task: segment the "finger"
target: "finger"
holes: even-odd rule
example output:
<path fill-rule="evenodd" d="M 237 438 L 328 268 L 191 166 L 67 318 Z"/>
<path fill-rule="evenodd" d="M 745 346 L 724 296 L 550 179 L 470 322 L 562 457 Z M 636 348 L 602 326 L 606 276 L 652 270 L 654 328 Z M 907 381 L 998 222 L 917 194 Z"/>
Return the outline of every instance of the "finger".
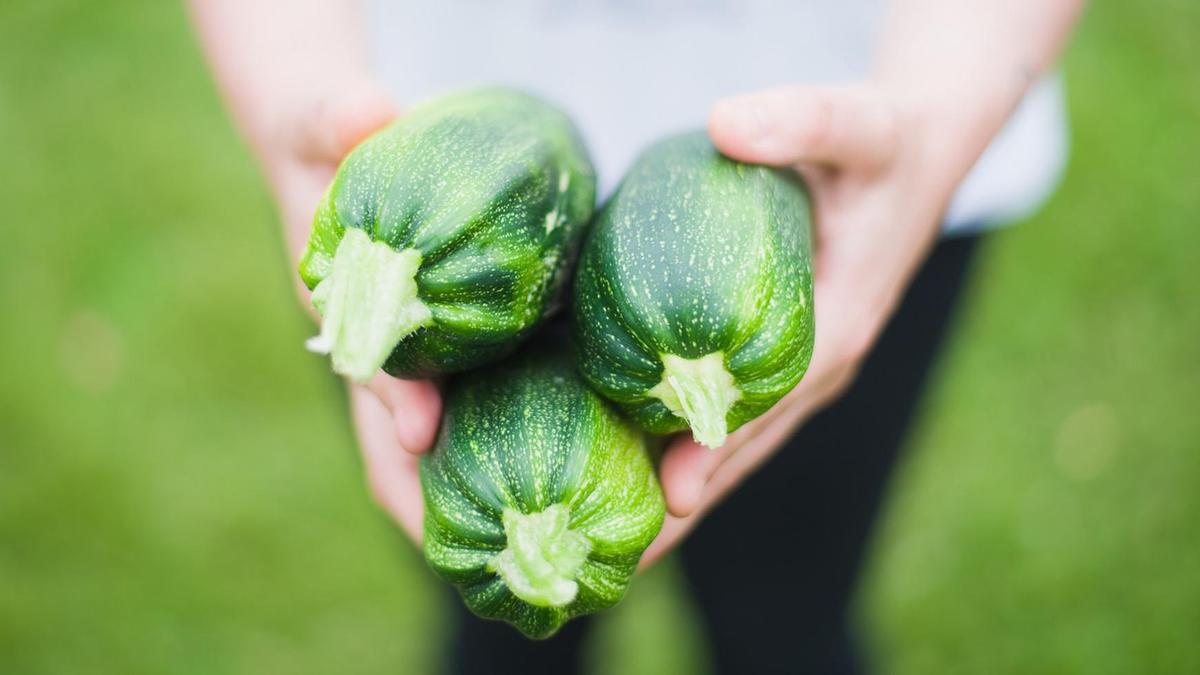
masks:
<path fill-rule="evenodd" d="M 728 492 L 741 483 L 743 478 L 756 470 L 789 440 L 797 428 L 809 418 L 826 398 L 824 394 L 834 385 L 835 380 L 822 378 L 822 384 L 810 388 L 806 396 L 796 398 L 773 416 L 765 420 L 751 437 L 737 451 L 715 468 L 706 483 L 701 501 L 703 510 L 709 504 L 718 501 Z M 802 452 L 810 452 L 816 449 L 796 448 Z"/>
<path fill-rule="evenodd" d="M 377 85 L 370 81 L 362 81 L 349 86 L 333 95 L 318 101 L 312 113 L 301 123 L 299 145 L 310 160 L 328 163 L 337 163 L 358 144 L 395 118 L 397 111 L 389 96 Z"/>
<path fill-rule="evenodd" d="M 669 513 L 677 517 L 689 516 L 699 505 L 704 485 L 709 474 L 719 463 L 724 454 L 723 450 L 710 449 L 697 443 L 688 435 L 682 435 L 671 441 L 664 455 L 660 467 L 660 479 Z"/>
<path fill-rule="evenodd" d="M 371 492 L 378 504 L 396 520 L 414 542 L 422 542 L 423 503 L 420 483 L 417 457 L 405 451 L 390 430 L 391 413 L 363 387 L 351 386 L 350 391 L 352 411 Z"/>
<path fill-rule="evenodd" d="M 401 380 L 380 372 L 366 386 L 390 412 L 396 437 L 403 448 L 412 454 L 423 454 L 433 446 L 441 415 L 441 396 L 435 384 L 429 380 Z"/>
<path fill-rule="evenodd" d="M 739 161 L 776 165 L 789 165 L 803 162 L 833 165 L 839 168 L 876 168 L 892 157 L 895 145 L 895 124 L 890 110 L 868 89 L 861 87 L 788 86 L 724 98 L 714 105 L 709 118 L 709 132 L 718 150 Z"/>
<path fill-rule="evenodd" d="M 778 404 L 765 414 L 743 429 L 749 431 L 736 450 L 717 463 L 705 480 L 698 503 L 691 515 L 701 514 L 742 482 L 744 477 L 757 470 L 787 443 L 798 427 L 837 396 L 842 391 L 852 372 L 847 368 L 839 368 L 831 372 L 821 373 L 805 385 L 792 391 L 793 395 Z M 799 452 L 813 451 L 806 448 L 797 448 Z"/>
<path fill-rule="evenodd" d="M 643 570 L 658 561 L 685 537 L 713 504 L 741 482 L 742 478 L 757 469 L 794 433 L 795 429 L 831 398 L 830 390 L 839 390 L 847 374 L 843 372 L 820 376 L 821 384 L 809 384 L 805 392 L 799 387 L 770 411 L 730 436 L 731 441 L 740 433 L 745 432 L 730 452 L 717 452 L 696 444 L 686 437 L 677 438 L 664 457 L 662 483 L 666 493 L 669 513 L 659 534 L 639 562 L 639 570 Z M 684 491 L 687 501 L 683 501 L 683 495 L 672 496 L 669 485 L 674 485 L 676 492 Z M 678 453 L 677 465 L 667 466 L 672 453 Z"/>
<path fill-rule="evenodd" d="M 673 516 L 682 517 L 692 515 L 705 499 L 705 486 L 720 466 L 741 451 L 741 446 L 756 435 L 771 420 L 787 411 L 804 385 L 803 381 L 800 385 L 769 410 L 729 435 L 725 444 L 720 449 L 711 449 L 696 443 L 688 434 L 680 434 L 669 443 L 660 464 L 660 480 L 668 510 Z"/>
<path fill-rule="evenodd" d="M 795 400 L 799 386 L 762 415 L 741 427 L 729 435 L 725 444 L 717 449 L 711 449 L 697 443 L 688 434 L 680 434 L 669 443 L 660 464 L 660 483 L 663 489 L 669 512 L 678 517 L 691 516 L 702 503 L 705 497 L 705 486 L 720 466 L 740 453 L 744 444 L 756 436 L 769 421 L 786 412 Z"/>
<path fill-rule="evenodd" d="M 744 445 L 728 453 L 721 453 L 697 444 L 685 437 L 676 440 L 669 449 L 662 468 L 669 513 L 659 534 L 644 554 L 639 564 L 640 571 L 652 565 L 678 544 L 702 517 L 709 506 L 734 484 L 729 477 L 732 472 L 723 467 L 734 466 L 739 477 L 745 475 L 769 456 L 770 452 L 755 452 L 756 458 L 744 460 L 739 457 L 754 446 L 765 447 L 767 443 L 777 444 L 782 441 L 781 434 L 788 434 L 801 419 L 793 419 L 784 426 L 773 420 L 764 433 L 763 442 L 759 442 L 757 433 Z M 677 506 L 672 506 L 672 492 L 667 486 L 668 475 L 674 481 Z M 668 467 L 666 463 L 673 453 L 677 457 L 675 467 Z M 680 490 L 686 491 L 686 502 L 680 500 L 684 497 Z"/>
<path fill-rule="evenodd" d="M 799 384 L 769 410 L 729 435 L 727 443 L 716 451 L 699 445 L 683 434 L 669 444 L 660 465 L 660 479 L 669 512 L 678 517 L 694 515 L 704 504 L 712 499 L 714 492 L 711 487 L 718 473 L 731 463 L 744 469 L 739 475 L 744 475 L 784 442 L 793 429 L 802 421 L 831 401 L 844 390 L 856 371 L 857 363 L 839 359 L 814 359 L 811 367 Z M 756 456 L 756 447 L 766 451 Z M 723 493 L 724 487 L 716 492 Z"/>
<path fill-rule="evenodd" d="M 638 565 L 638 570 L 643 571 L 657 562 L 678 544 L 690 531 L 699 519 L 698 515 L 683 518 L 667 515 L 662 528 L 654 540 L 642 555 Z"/>

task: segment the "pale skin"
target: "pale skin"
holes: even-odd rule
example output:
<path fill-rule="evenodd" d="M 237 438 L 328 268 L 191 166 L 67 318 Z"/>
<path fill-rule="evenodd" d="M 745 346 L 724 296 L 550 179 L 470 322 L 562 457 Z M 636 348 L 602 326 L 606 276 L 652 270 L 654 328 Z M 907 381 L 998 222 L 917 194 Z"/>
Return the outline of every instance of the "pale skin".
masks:
<path fill-rule="evenodd" d="M 871 79 L 842 86 L 787 85 L 716 100 L 707 118 L 710 136 L 721 151 L 738 160 L 795 168 L 806 176 L 816 208 L 816 348 L 804 381 L 769 412 L 732 433 L 723 447 L 712 451 L 681 435 L 669 444 L 659 472 L 669 511 L 665 526 L 642 560 L 648 566 L 678 544 L 705 514 L 784 444 L 798 425 L 844 392 L 936 239 L 943 212 L 953 192 L 1036 78 L 1051 65 L 1083 7 L 1083 0 L 893 0 L 889 8 Z M 360 6 L 356 3 L 315 0 L 191 0 L 191 10 L 199 37 L 237 124 L 257 156 L 278 201 L 291 257 L 298 260 L 317 204 L 342 157 L 362 139 L 394 118 L 398 111 L 369 73 Z M 415 541 L 420 542 L 423 509 L 416 462 L 433 445 L 442 406 L 435 382 L 397 380 L 380 372 L 367 386 L 350 385 L 351 406 L 372 494 Z M 303 303 L 308 306 L 307 293 L 296 281 Z"/>

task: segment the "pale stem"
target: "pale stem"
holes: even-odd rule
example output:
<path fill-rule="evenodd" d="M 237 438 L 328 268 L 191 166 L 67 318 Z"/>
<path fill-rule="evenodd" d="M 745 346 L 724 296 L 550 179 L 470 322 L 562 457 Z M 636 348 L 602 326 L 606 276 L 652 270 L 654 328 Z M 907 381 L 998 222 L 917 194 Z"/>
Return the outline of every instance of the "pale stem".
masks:
<path fill-rule="evenodd" d="M 421 262 L 420 252 L 412 248 L 397 252 L 384 242 L 374 242 L 360 229 L 348 228 L 335 253 L 330 273 L 315 287 L 312 298 L 314 306 L 323 317 L 320 334 L 307 341 L 306 346 L 314 352 L 330 354 L 334 370 L 358 382 L 366 382 L 378 371 L 396 345 L 404 338 L 431 321 L 431 312 L 418 298 L 415 277 Z"/>
<path fill-rule="evenodd" d="M 555 504 L 540 512 L 525 514 L 507 507 L 503 512 L 502 519 L 508 546 L 488 563 L 488 569 L 499 574 L 510 591 L 520 599 L 532 605 L 543 607 L 562 607 L 573 601 L 579 591 L 575 578 L 590 552 L 591 542 L 582 534 L 569 528 L 569 510 L 565 505 Z"/>
<path fill-rule="evenodd" d="M 669 354 L 663 354 L 663 377 L 659 384 L 648 392 L 652 396 L 659 398 L 670 411 L 687 422 L 696 441 L 710 448 L 720 447 L 725 441 L 728 432 L 727 417 L 729 411 L 742 395 L 732 376 L 725 368 L 723 352 L 716 352 L 694 359 L 688 359 Z"/>

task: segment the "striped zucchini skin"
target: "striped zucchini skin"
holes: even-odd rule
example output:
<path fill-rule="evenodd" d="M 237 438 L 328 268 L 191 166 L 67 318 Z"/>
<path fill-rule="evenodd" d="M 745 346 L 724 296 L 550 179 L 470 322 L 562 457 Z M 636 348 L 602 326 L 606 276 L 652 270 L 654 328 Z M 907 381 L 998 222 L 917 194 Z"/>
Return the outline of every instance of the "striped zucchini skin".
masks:
<path fill-rule="evenodd" d="M 736 162 L 718 154 L 705 133 L 696 132 L 665 139 L 644 152 L 593 224 L 581 256 L 575 289 L 574 326 L 580 366 L 588 382 L 652 433 L 670 433 L 687 429 L 689 424 L 650 392 L 664 381 L 664 354 L 694 360 L 717 353 L 739 394 L 724 418 L 729 432 L 766 411 L 799 382 L 810 360 L 814 337 L 809 198 L 798 176 L 789 172 Z"/>
<path fill-rule="evenodd" d="M 574 126 L 561 111 L 531 96 L 507 89 L 481 89 L 446 95 L 411 108 L 398 121 L 366 140 L 343 161 L 314 220 L 314 228 L 300 266 L 301 277 L 311 290 L 330 273 L 337 248 L 347 228 L 358 228 L 399 252 L 413 248 L 421 257 L 416 276 L 417 298 L 429 308 L 432 319 L 398 343 L 382 367 L 398 377 L 420 377 L 465 370 L 496 359 L 511 351 L 553 307 L 595 204 L 595 176 L 587 153 Z"/>
<path fill-rule="evenodd" d="M 457 379 L 447 394 L 444 418 L 436 448 L 421 461 L 421 478 L 426 509 L 424 551 L 428 563 L 439 576 L 457 587 L 469 608 L 482 617 L 507 621 L 531 638 L 546 638 L 573 617 L 610 607 L 621 599 L 641 556 L 661 528 L 666 507 L 647 452 L 645 435 L 584 384 L 566 351 L 539 339 L 529 350 L 503 363 Z M 568 605 L 538 606 L 519 598 L 489 565 L 509 545 L 502 515 L 507 508 L 527 515 L 564 507 L 569 513 L 569 529 L 586 537 L 588 554 L 573 578 L 579 590 Z"/>

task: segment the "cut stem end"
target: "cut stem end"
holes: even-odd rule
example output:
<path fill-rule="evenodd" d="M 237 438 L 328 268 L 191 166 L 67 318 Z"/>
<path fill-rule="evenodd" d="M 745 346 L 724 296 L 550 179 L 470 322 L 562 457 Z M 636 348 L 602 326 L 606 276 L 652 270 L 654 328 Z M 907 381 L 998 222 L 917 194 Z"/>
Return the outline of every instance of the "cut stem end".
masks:
<path fill-rule="evenodd" d="M 741 397 L 741 391 L 736 387 L 733 376 L 725 369 L 723 352 L 716 352 L 694 359 L 688 359 L 669 354 L 663 354 L 663 380 L 647 393 L 661 400 L 670 411 L 687 422 L 696 441 L 710 448 L 717 448 L 724 444 L 728 433 L 727 418 L 728 412 Z"/>
<path fill-rule="evenodd" d="M 563 504 L 555 504 L 538 513 L 524 514 L 509 508 L 504 509 L 502 519 L 508 546 L 488 563 L 488 570 L 499 574 L 510 591 L 520 599 L 532 605 L 543 607 L 562 607 L 573 601 L 578 593 L 578 585 L 575 578 L 591 550 L 591 542 L 582 534 L 568 528 L 570 511 Z"/>
<path fill-rule="evenodd" d="M 315 288 L 312 297 L 314 306 L 323 318 L 320 334 L 305 343 L 312 352 L 330 354 L 334 371 L 361 383 L 369 380 L 385 362 L 397 343 L 431 321 L 433 315 L 418 297 L 415 277 L 421 262 L 420 252 L 412 248 L 397 252 L 384 242 L 374 242 L 359 228 L 347 228 L 334 256 L 330 272 Z"/>

